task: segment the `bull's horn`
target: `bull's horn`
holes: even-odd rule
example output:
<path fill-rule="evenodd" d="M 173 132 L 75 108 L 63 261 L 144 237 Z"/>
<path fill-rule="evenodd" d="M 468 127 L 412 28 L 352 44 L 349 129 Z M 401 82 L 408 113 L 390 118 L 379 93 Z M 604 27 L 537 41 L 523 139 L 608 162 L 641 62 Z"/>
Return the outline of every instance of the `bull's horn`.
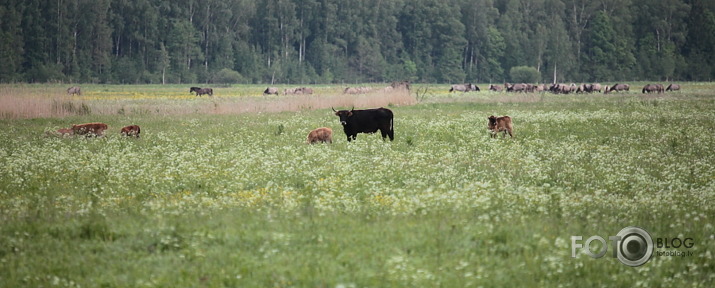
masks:
<path fill-rule="evenodd" d="M 335 112 L 338 112 L 332 107 L 331 105 L 331 109 Z"/>
<path fill-rule="evenodd" d="M 351 112 L 354 111 L 354 105 L 351 109 Z"/>

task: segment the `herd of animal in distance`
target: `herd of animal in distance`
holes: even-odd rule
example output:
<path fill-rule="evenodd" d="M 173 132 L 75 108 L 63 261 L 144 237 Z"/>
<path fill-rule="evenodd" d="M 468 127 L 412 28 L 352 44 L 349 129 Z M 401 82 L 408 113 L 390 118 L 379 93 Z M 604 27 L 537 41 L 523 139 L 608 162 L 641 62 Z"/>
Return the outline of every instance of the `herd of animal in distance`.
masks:
<path fill-rule="evenodd" d="M 338 110 L 332 109 L 339 118 L 348 142 L 356 140 L 357 134 L 362 133 L 372 134 L 380 131 L 383 141 L 389 137 L 390 141 L 394 141 L 394 113 L 389 109 L 380 107 L 375 109 L 355 110 L 353 106 L 352 110 Z M 543 92 L 547 91 L 558 94 L 581 93 L 603 93 L 607 94 L 613 92 L 630 91 L 630 84 L 602 85 L 598 83 L 576 85 L 575 82 L 569 85 L 556 83 L 549 85 L 544 84 L 506 83 L 502 86 L 490 84 L 488 90 L 498 92 Z M 55 131 L 60 136 L 68 135 L 102 136 L 108 128 L 107 124 L 95 122 L 95 123 L 76 124 L 69 128 L 62 128 Z M 492 115 L 488 118 L 488 129 L 493 139 L 500 132 L 513 138 L 513 125 L 510 116 L 496 116 Z M 333 142 L 332 128 L 320 127 L 309 132 L 306 142 L 309 144 Z M 680 85 L 672 83 L 666 87 L 662 84 L 648 84 L 643 87 L 642 93 L 663 93 L 667 91 L 680 91 Z M 470 83 L 451 85 L 449 92 L 464 92 L 481 91 L 479 87 Z M 283 95 L 302 94 L 313 94 L 313 89 L 308 87 L 284 88 Z M 121 135 L 139 138 L 140 130 L 138 125 L 124 126 L 120 131 Z M 189 92 L 197 96 L 206 95 L 213 96 L 213 88 L 190 87 Z M 344 89 L 344 94 L 359 94 L 373 91 L 371 87 L 349 87 Z M 383 88 L 384 92 L 394 89 L 409 89 L 410 85 L 408 81 L 400 81 Z M 76 85 L 67 89 L 67 95 L 81 95 L 81 88 Z M 264 90 L 263 95 L 279 95 L 279 89 L 274 87 L 268 87 Z"/>

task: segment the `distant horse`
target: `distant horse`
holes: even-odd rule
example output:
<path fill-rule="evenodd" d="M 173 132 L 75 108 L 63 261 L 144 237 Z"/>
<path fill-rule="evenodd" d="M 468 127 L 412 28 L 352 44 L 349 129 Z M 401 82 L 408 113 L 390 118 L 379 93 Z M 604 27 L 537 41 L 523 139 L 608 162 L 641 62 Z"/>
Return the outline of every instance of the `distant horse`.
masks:
<path fill-rule="evenodd" d="M 69 95 L 73 95 L 78 94 L 76 95 L 81 95 L 81 91 L 80 87 L 76 86 L 74 86 L 67 89 L 67 94 Z"/>
<path fill-rule="evenodd" d="M 205 88 L 195 87 L 191 87 L 190 89 L 190 93 L 195 92 L 196 94 L 196 96 L 200 96 L 206 94 L 210 95 L 208 96 L 213 96 L 213 92 L 212 88 Z"/>

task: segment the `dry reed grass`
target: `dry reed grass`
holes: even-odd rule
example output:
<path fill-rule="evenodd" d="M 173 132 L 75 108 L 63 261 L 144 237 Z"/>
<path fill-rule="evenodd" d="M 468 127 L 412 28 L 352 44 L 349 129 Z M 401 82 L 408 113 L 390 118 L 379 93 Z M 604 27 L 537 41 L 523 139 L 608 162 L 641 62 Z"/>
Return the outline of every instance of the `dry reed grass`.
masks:
<path fill-rule="evenodd" d="M 17 85 L 0 86 L 0 119 L 14 119 L 60 117 L 75 115 L 153 114 L 164 115 L 199 114 L 232 114 L 295 111 L 322 109 L 333 107 L 337 108 L 342 107 L 370 108 L 394 105 L 411 105 L 418 101 L 406 90 L 401 89 L 389 91 L 380 90 L 365 94 L 353 95 L 335 93 L 306 95 L 276 96 L 244 97 L 208 97 L 184 99 L 120 99 L 90 100 L 64 95 L 56 88 L 43 88 L 39 86 Z"/>

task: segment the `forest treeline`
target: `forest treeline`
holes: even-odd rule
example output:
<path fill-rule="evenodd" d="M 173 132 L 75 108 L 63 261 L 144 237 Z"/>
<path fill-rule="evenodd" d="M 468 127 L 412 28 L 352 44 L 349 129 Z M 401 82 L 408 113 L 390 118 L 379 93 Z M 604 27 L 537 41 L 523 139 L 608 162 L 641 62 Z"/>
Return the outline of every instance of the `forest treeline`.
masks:
<path fill-rule="evenodd" d="M 332 83 L 387 82 L 398 80 L 435 83 L 496 82 L 510 81 L 512 68 L 527 66 L 538 71 L 541 82 L 569 82 L 636 80 L 673 80 L 710 81 L 715 74 L 715 1 L 701 0 L 331 0 L 0 0 L 0 82 L 76 82 L 129 84 L 142 83 Z"/>

